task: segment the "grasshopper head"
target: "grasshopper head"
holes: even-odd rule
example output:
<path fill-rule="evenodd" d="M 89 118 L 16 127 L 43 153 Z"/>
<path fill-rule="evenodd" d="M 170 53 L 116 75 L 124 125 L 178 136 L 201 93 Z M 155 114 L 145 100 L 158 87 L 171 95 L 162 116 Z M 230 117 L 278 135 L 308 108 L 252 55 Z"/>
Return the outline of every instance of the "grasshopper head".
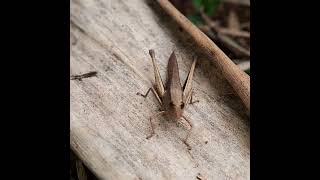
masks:
<path fill-rule="evenodd" d="M 170 105 L 169 112 L 170 110 L 169 114 L 175 119 L 179 119 L 181 118 L 183 114 L 184 104 L 183 102 L 179 103 L 175 103 L 171 102 Z"/>

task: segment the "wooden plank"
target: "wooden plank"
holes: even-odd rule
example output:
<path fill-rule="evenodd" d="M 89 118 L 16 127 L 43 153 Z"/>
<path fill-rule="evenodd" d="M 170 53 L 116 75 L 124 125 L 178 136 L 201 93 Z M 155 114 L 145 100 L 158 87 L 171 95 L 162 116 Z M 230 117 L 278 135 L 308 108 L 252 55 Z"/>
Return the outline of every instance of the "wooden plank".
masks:
<path fill-rule="evenodd" d="M 137 0 L 124 1 L 98 0 L 71 0 L 71 6 L 70 43 L 71 51 L 70 61 L 71 75 L 80 74 L 92 71 L 97 71 L 97 77 L 86 78 L 81 81 L 71 80 L 70 85 L 70 108 L 71 112 L 70 131 L 71 147 L 90 169 L 101 179 L 190 179 L 195 179 L 199 172 L 204 179 L 249 179 L 250 153 L 249 118 L 244 114 L 245 108 L 237 96 L 228 94 L 232 93 L 232 89 L 222 75 L 185 33 L 151 1 Z M 195 98 L 201 101 L 186 108 L 185 114 L 189 116 L 194 126 L 189 142 L 193 149 L 189 152 L 181 140 L 187 133 L 186 125 L 182 122 L 178 127 L 175 122 L 160 117 L 155 130 L 157 135 L 147 141 L 146 136 L 151 132 L 148 118 L 158 110 L 159 106 L 154 96 L 150 96 L 146 99 L 136 95 L 137 92 L 145 92 L 151 85 L 154 80 L 152 65 L 147 51 L 151 48 L 155 50 L 157 61 L 163 78 L 165 81 L 167 61 L 173 49 L 177 53 L 181 79 L 185 80 L 192 61 L 192 56 L 195 52 L 199 57 L 194 76 Z"/>

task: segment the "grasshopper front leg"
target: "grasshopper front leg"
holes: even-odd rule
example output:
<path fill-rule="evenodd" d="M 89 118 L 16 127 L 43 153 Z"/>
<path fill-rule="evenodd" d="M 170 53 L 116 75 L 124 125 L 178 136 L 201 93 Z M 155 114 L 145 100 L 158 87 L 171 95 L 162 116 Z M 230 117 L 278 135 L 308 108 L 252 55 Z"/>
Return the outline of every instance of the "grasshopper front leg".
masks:
<path fill-rule="evenodd" d="M 161 111 L 157 113 L 152 116 L 151 116 L 149 120 L 150 120 L 151 130 L 151 134 L 146 137 L 146 139 L 150 139 L 155 133 L 154 128 L 152 121 L 152 120 L 165 113 L 165 111 Z"/>

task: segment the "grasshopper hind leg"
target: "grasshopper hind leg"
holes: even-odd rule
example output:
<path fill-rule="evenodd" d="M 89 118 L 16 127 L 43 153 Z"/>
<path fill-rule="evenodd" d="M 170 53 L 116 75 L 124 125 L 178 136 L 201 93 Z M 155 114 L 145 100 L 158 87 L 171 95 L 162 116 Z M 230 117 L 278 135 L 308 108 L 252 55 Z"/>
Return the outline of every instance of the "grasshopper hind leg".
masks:
<path fill-rule="evenodd" d="M 155 84 L 150 88 L 148 90 L 145 95 L 142 94 L 138 92 L 137 95 L 141 95 L 142 97 L 146 98 L 150 91 L 152 91 L 154 95 L 155 95 L 157 99 L 161 106 L 162 104 L 162 99 L 164 92 L 164 86 L 160 75 L 158 66 L 157 66 L 155 58 L 155 54 L 154 50 L 150 49 L 149 52 L 152 62 L 154 70 Z"/>
<path fill-rule="evenodd" d="M 146 95 L 144 95 L 139 92 L 137 92 L 137 95 L 139 95 L 145 98 L 147 97 L 149 93 L 152 89 L 152 88 L 153 87 L 149 88 L 147 92 L 144 94 Z"/>
<path fill-rule="evenodd" d="M 137 95 L 139 95 L 145 98 L 147 97 L 150 91 L 152 91 L 155 96 L 157 100 L 160 104 L 161 105 L 162 105 L 162 101 L 157 92 L 154 88 L 155 87 L 150 87 L 152 88 L 149 88 L 147 92 L 144 94 L 139 93 L 141 92 L 137 92 Z"/>

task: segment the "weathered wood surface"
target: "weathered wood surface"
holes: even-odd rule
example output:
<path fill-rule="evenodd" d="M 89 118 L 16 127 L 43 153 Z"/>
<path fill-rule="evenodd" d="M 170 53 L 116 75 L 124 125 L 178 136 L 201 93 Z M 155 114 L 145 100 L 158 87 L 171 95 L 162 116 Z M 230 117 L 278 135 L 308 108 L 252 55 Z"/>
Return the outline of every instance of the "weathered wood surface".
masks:
<path fill-rule="evenodd" d="M 199 172 L 203 179 L 249 179 L 250 163 L 249 164 L 250 153 L 249 118 L 244 114 L 245 109 L 238 97 L 232 94 L 232 89 L 222 75 L 185 33 L 151 1 L 139 0 L 71 0 L 70 46 L 71 50 L 70 62 L 72 75 L 94 71 L 98 72 L 97 77 L 86 78 L 81 81 L 71 80 L 70 85 L 70 108 L 71 112 L 70 131 L 71 147 L 91 170 L 101 179 L 123 180 L 176 179 L 195 179 Z M 192 148 L 189 154 L 186 147 L 181 140 L 187 134 L 187 126 L 177 126 L 173 121 L 167 121 L 164 117 L 159 118 L 155 136 L 148 140 L 146 138 L 150 131 L 149 117 L 159 110 L 159 106 L 154 96 L 150 95 L 145 99 L 135 94 L 139 92 L 145 92 L 154 81 L 152 64 L 148 52 L 152 47 L 155 51 L 162 77 L 165 81 L 167 63 L 172 50 L 176 52 L 182 81 L 184 81 L 192 62 L 192 56 L 195 52 L 199 57 L 194 76 L 195 98 L 201 101 L 186 108 L 185 114 L 189 116 L 194 126 L 193 131 L 188 141 Z"/>

